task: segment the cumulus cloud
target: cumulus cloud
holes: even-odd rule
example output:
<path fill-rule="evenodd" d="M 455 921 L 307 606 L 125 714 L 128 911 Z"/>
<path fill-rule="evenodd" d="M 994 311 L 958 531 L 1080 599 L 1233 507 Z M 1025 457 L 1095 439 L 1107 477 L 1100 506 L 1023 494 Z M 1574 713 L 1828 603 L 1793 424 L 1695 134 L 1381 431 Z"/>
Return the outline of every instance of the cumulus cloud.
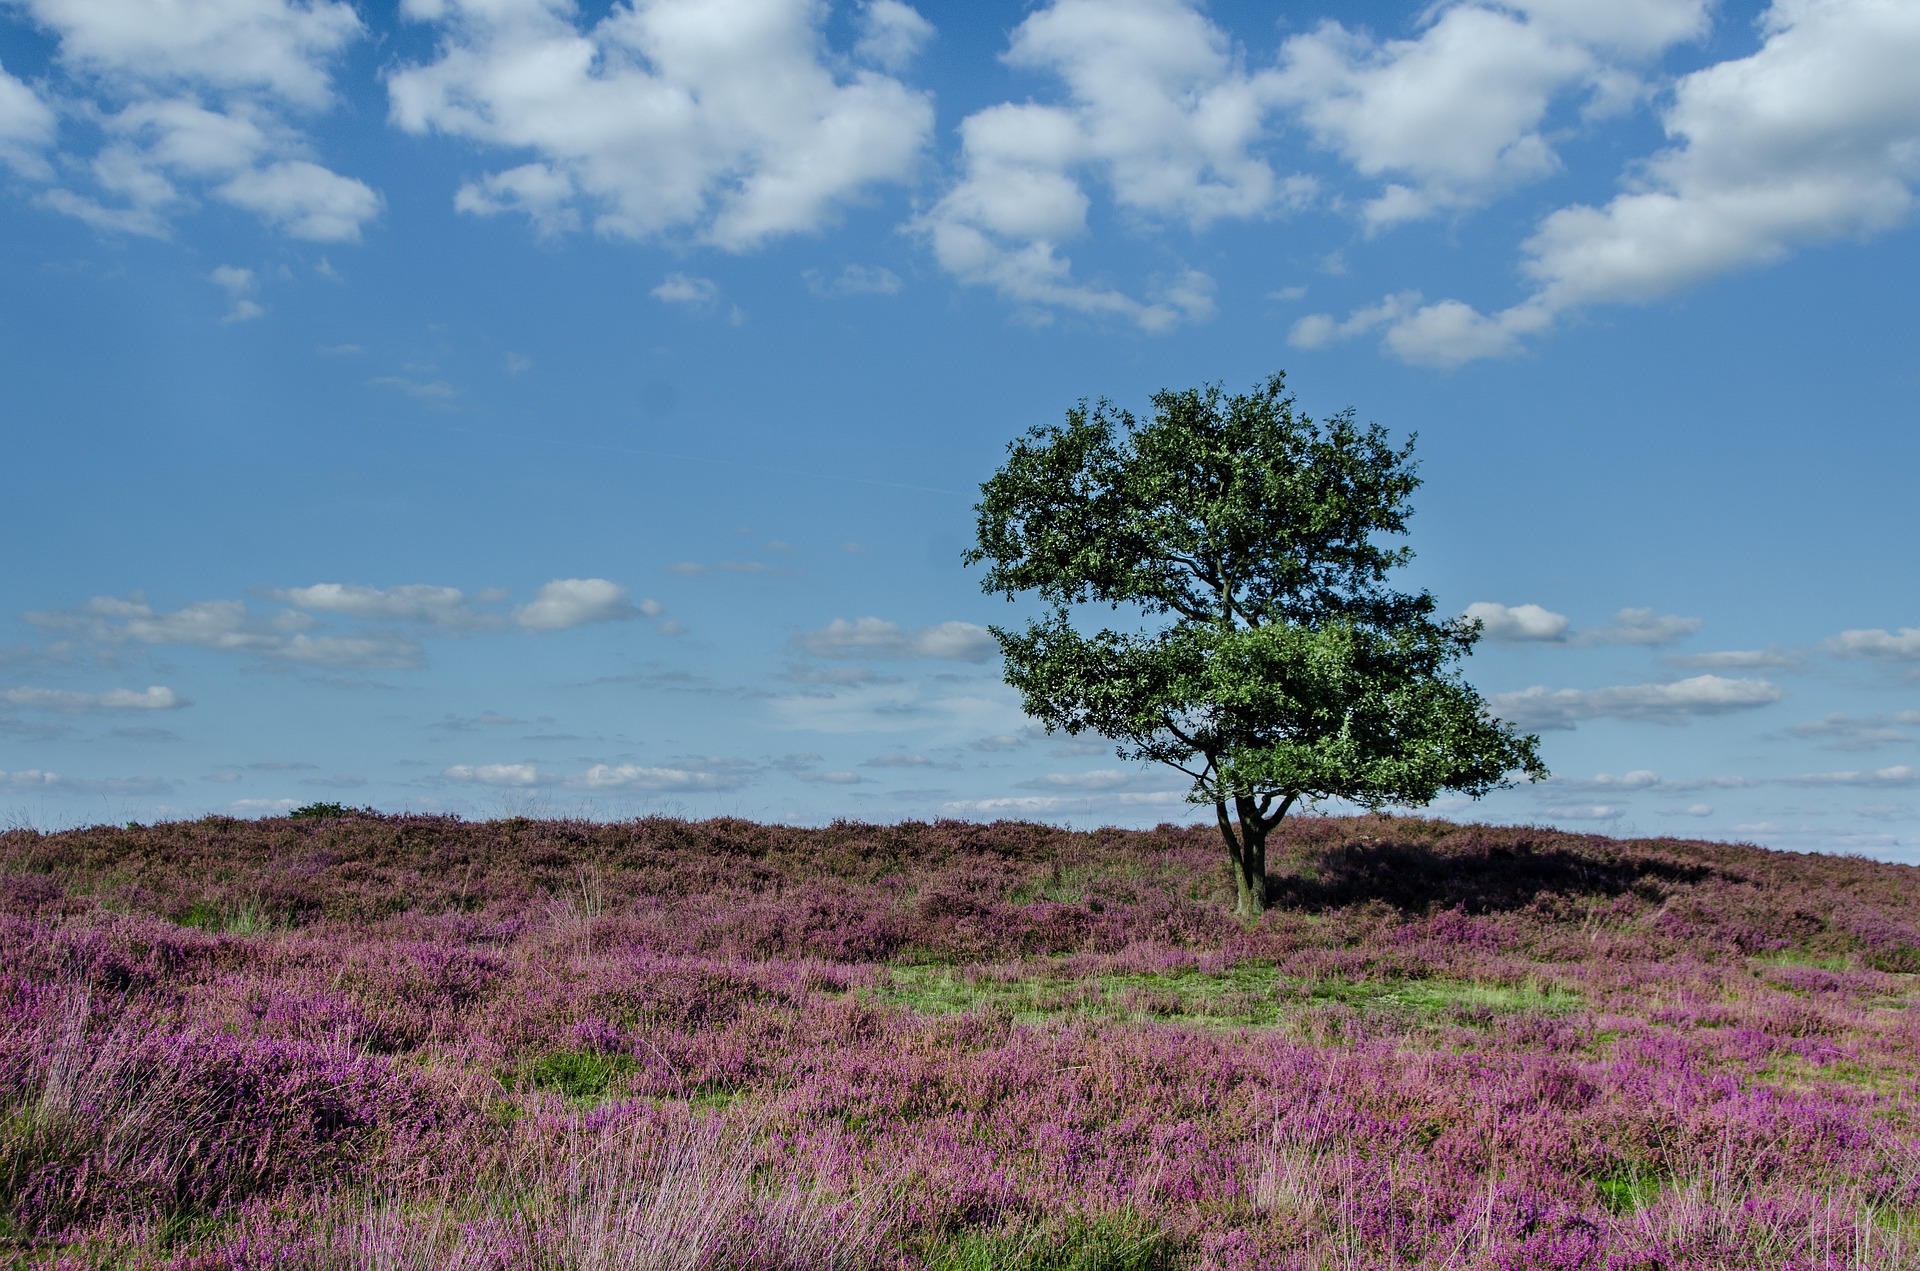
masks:
<path fill-rule="evenodd" d="M 1896 632 L 1880 629 L 1853 629 L 1844 631 L 1827 641 L 1828 650 L 1840 656 L 1889 661 L 1920 661 L 1920 627 L 1903 627 Z"/>
<path fill-rule="evenodd" d="M 1475 202 L 1555 171 L 1559 162 L 1542 131 L 1546 110 L 1560 92 L 1598 69 L 1591 52 L 1518 14 L 1475 5 L 1446 8 L 1417 39 L 1376 42 L 1333 21 L 1286 41 L 1278 90 L 1319 143 L 1336 152 L 1363 176 L 1393 179 L 1363 208 L 1363 220 L 1373 229 Z"/>
<path fill-rule="evenodd" d="M 85 692 L 34 687 L 17 687 L 0 691 L 0 701 L 16 706 L 70 713 L 89 712 L 136 712 L 180 709 L 190 705 L 191 701 L 165 686 L 154 685 L 142 690 L 121 688 L 97 692 Z"/>
<path fill-rule="evenodd" d="M 1145 298 L 1077 280 L 1061 246 L 1085 234 L 1094 185 L 1128 215 L 1200 228 L 1217 220 L 1268 216 L 1300 205 L 1313 193 L 1310 179 L 1282 176 L 1257 152 L 1267 131 L 1273 73 L 1246 71 L 1226 35 L 1192 5 L 1178 0 L 1055 0 L 1016 27 L 1003 60 L 1016 69 L 1044 74 L 1064 86 L 1063 102 L 1004 102 L 970 115 L 961 123 L 962 173 L 937 204 L 916 222 L 942 267 L 965 282 L 988 286 L 1015 303 L 1129 321 L 1152 331 L 1211 316 L 1213 280 L 1197 270 L 1175 269 Z"/>
<path fill-rule="evenodd" d="M 1572 729 L 1579 720 L 1612 718 L 1683 724 L 1690 717 L 1722 714 L 1771 704 L 1783 698 L 1779 688 L 1764 678 L 1730 678 L 1705 674 L 1673 682 L 1615 686 L 1586 690 L 1549 688 L 1537 685 L 1524 690 L 1493 695 L 1488 702 L 1494 714 L 1523 728 Z"/>
<path fill-rule="evenodd" d="M 1621 644 L 1655 646 L 1669 644 L 1697 631 L 1702 622 L 1699 618 L 1660 614 L 1650 608 L 1622 608 L 1605 626 L 1573 630 L 1567 617 L 1534 604 L 1510 606 L 1492 602 L 1477 602 L 1468 606 L 1462 616 L 1480 621 L 1486 636 L 1500 642 L 1574 643 L 1588 645 L 1614 645 Z"/>
<path fill-rule="evenodd" d="M 1637 168 L 1626 190 L 1602 207 L 1570 205 L 1547 216 L 1523 247 L 1523 270 L 1536 290 L 1513 307 L 1487 316 L 1454 299 L 1419 305 L 1383 322 L 1387 349 L 1410 362 L 1441 366 L 1516 352 L 1522 337 L 1545 330 L 1565 311 L 1600 303 L 1646 303 L 1713 276 L 1779 261 L 1801 245 L 1884 232 L 1905 220 L 1913 202 L 1912 181 L 1920 163 L 1920 80 L 1910 70 L 1920 59 L 1920 9 L 1883 0 L 1776 0 L 1762 20 L 1766 39 L 1758 52 L 1692 72 L 1676 82 L 1662 120 L 1672 145 Z M 1372 327 L 1317 314 L 1305 335 L 1356 335 Z"/>
<path fill-rule="evenodd" d="M 1550 140 L 1548 113 L 1558 99 L 1583 93 L 1588 114 L 1607 114 L 1638 94 L 1641 65 L 1663 49 L 1706 32 L 1709 0 L 1627 0 L 1610 4 L 1581 0 L 1519 0 L 1509 4 L 1444 4 L 1432 6 L 1416 38 L 1380 40 L 1330 21 L 1285 42 L 1272 89 L 1312 137 L 1362 175 L 1383 183 L 1359 211 L 1369 230 L 1487 202 L 1493 197 L 1556 172 L 1561 165 Z"/>
<path fill-rule="evenodd" d="M 860 36 L 855 48 L 855 55 L 884 69 L 897 72 L 903 70 L 936 34 L 934 26 L 912 7 L 898 0 L 870 0 L 862 9 L 859 21 Z"/>
<path fill-rule="evenodd" d="M 644 601 L 638 607 L 630 602 L 627 589 L 606 579 L 556 579 L 542 586 L 533 601 L 513 610 L 514 621 L 524 629 L 531 631 L 563 630 L 585 625 L 631 619 L 644 613 L 659 614 L 658 602 Z"/>
<path fill-rule="evenodd" d="M 889 74 L 833 56 L 822 32 L 827 7 L 805 0 L 637 0 L 583 29 L 572 6 L 555 0 L 406 0 L 402 13 L 437 25 L 441 41 L 435 61 L 400 69 L 389 77 L 392 119 L 410 133 L 439 132 L 535 157 L 535 161 L 467 184 L 455 204 L 471 214 L 523 211 L 545 233 L 561 232 L 585 218 L 603 235 L 640 240 L 681 233 L 738 252 L 775 236 L 816 230 L 873 187 L 910 178 L 933 127 L 932 101 Z M 898 3 L 868 7 L 859 54 L 870 61 L 909 56 L 916 39 L 912 10 Z"/>
<path fill-rule="evenodd" d="M 1570 624 L 1567 617 L 1531 603 L 1512 606 L 1491 602 L 1476 602 L 1467 606 L 1463 616 L 1480 622 L 1486 637 L 1503 642 L 1559 642 L 1565 640 Z"/>
<path fill-rule="evenodd" d="M 838 618 L 823 629 L 793 637 L 793 648 L 818 657 L 917 657 L 979 662 L 989 659 L 999 648 L 987 628 L 972 623 L 951 621 L 920 628 L 903 628 L 900 624 L 874 617 L 863 617 L 851 622 Z"/>
<path fill-rule="evenodd" d="M 73 83 L 79 117 L 97 127 L 103 143 L 87 163 L 67 166 L 85 181 L 47 189 L 41 202 L 110 232 L 165 236 L 172 211 L 192 205 L 196 191 L 246 210 L 293 237 L 317 241 L 353 241 L 382 208 L 380 196 L 362 181 L 335 173 L 313 159 L 311 142 L 296 121 L 334 101 L 329 63 L 365 31 L 349 4 L 254 0 L 23 0 L 20 8 L 58 40 L 58 61 Z M 10 113 L 0 90 L 0 119 Z"/>
<path fill-rule="evenodd" d="M 1606 626 L 1582 630 L 1577 637 L 1581 643 L 1657 646 L 1673 643 L 1697 631 L 1703 623 L 1700 618 L 1659 614 L 1651 608 L 1623 608 L 1617 612 Z"/>

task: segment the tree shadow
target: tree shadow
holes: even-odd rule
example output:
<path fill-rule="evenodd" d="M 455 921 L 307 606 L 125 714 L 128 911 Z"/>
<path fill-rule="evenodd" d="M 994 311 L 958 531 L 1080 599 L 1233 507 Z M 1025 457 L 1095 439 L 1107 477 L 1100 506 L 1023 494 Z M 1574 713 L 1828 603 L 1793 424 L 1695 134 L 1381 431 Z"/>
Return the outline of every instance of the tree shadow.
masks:
<path fill-rule="evenodd" d="M 1269 902 L 1275 907 L 1321 912 L 1379 900 L 1405 913 L 1425 913 L 1460 907 L 1472 914 L 1524 908 L 1545 896 L 1616 896 L 1636 890 L 1653 900 L 1673 886 L 1699 883 L 1722 874 L 1708 866 L 1651 857 L 1600 857 L 1556 847 L 1504 843 L 1438 850 L 1429 845 L 1387 842 L 1338 845 L 1307 857 L 1315 876 L 1288 873 L 1284 864 L 1268 878 Z"/>

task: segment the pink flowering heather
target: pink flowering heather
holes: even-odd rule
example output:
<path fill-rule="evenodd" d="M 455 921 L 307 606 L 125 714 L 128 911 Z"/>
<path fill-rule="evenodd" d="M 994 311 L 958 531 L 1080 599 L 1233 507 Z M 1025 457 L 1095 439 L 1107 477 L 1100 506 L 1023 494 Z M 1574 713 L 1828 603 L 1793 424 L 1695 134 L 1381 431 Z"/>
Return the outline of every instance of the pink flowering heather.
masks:
<path fill-rule="evenodd" d="M 68 1268 L 876 1269 L 1047 1268 L 1467 1268 L 1584 1271 L 1920 1268 L 1920 872 L 1857 859 L 1385 818 L 1299 820 L 1271 848 L 1276 906 L 1255 925 L 1232 920 L 1233 889 L 1211 830 L 1079 833 L 1012 823 L 783 828 L 736 821 L 492 822 L 361 815 L 0 834 L 0 1235 L 11 1265 Z"/>

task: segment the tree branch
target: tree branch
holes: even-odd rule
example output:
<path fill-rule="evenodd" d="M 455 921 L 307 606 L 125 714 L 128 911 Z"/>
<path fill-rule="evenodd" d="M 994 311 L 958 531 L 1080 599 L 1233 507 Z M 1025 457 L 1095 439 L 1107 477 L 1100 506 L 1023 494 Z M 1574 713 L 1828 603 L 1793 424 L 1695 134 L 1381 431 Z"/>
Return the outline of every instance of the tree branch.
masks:
<path fill-rule="evenodd" d="M 1269 818 L 1266 814 L 1266 807 L 1259 808 L 1259 816 L 1263 832 L 1269 832 L 1280 823 L 1298 798 L 1298 792 L 1289 792 L 1281 803 L 1278 811 Z"/>

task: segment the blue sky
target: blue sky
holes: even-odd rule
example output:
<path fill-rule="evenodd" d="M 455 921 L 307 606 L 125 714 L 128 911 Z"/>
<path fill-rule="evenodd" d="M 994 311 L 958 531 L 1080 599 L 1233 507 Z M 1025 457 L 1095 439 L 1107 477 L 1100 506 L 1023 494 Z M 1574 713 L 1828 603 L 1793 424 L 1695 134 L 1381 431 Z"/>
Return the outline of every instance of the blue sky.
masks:
<path fill-rule="evenodd" d="M 1089 395 L 1140 408 L 1153 389 L 1218 381 L 1239 390 L 1284 367 L 1302 406 L 1418 433 L 1423 475 L 1406 581 L 1488 622 L 1469 674 L 1504 715 L 1540 732 L 1555 780 L 1438 812 L 1620 833 L 1701 835 L 1920 860 L 1920 615 L 1914 564 L 1920 269 L 1912 206 L 1920 156 L 1920 4 L 1912 0 L 1530 0 L 1300 6 L 1126 0 L 964 5 L 677 0 L 574 7 L 537 0 L 407 0 L 397 8 L 310 0 L 13 0 L 0 8 L 0 398 L 7 458 L 0 514 L 0 810 L 28 825 L 270 812 L 317 800 L 467 814 L 731 814 L 794 821 L 952 816 L 1144 825 L 1193 815 L 1171 774 L 1121 763 L 1101 744 L 1037 736 L 1000 680 L 984 624 L 1022 618 L 961 567 L 978 489 L 1013 436 Z"/>

